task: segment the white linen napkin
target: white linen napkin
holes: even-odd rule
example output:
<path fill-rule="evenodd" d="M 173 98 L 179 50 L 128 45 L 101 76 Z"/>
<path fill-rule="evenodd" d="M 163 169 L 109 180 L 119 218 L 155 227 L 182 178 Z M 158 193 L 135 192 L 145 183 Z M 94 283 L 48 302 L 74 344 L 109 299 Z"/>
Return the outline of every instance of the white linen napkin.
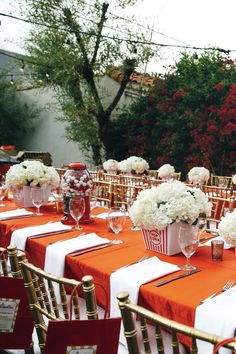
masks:
<path fill-rule="evenodd" d="M 109 243 L 110 241 L 109 239 L 100 237 L 94 233 L 84 235 L 73 238 L 67 241 L 59 242 L 48 246 L 46 250 L 45 265 L 44 267 L 45 271 L 49 272 L 57 276 L 64 276 L 64 271 L 65 257 L 67 254 L 77 250 L 81 250 L 89 247 L 96 246 L 102 244 Z"/>
<path fill-rule="evenodd" d="M 33 215 L 34 213 L 30 211 L 25 210 L 27 209 L 21 208 L 22 209 L 18 208 L 20 209 L 16 209 L 9 211 L 1 212 L 0 215 L 0 220 L 4 220 L 10 218 L 19 217 L 17 216 L 22 216 Z"/>
<path fill-rule="evenodd" d="M 71 229 L 71 226 L 65 225 L 60 222 L 57 222 L 53 223 L 48 223 L 41 225 L 33 226 L 15 230 L 12 234 L 10 243 L 16 245 L 18 249 L 24 250 L 25 248 L 26 242 L 28 237 L 36 235 L 43 233 L 50 232 L 58 231 L 67 230 Z"/>
<path fill-rule="evenodd" d="M 104 212 L 95 216 L 97 217 L 95 218 L 100 218 L 106 220 L 108 216 L 108 212 Z"/>
<path fill-rule="evenodd" d="M 125 268 L 118 270 L 111 274 L 110 281 L 110 317 L 121 317 L 120 312 L 118 304 L 116 297 L 119 293 L 119 292 L 126 291 L 129 293 L 129 297 L 132 303 L 137 304 L 138 300 L 138 295 L 140 286 L 151 281 L 160 277 L 171 273 L 179 270 L 179 267 L 176 265 L 161 261 L 155 256 L 148 259 Z M 119 340 L 126 348 L 127 346 L 124 334 L 123 325 L 121 324 L 120 336 Z"/>
<path fill-rule="evenodd" d="M 196 310 L 195 317 L 195 323 L 194 327 L 226 338 L 233 337 L 235 336 L 236 320 L 236 285 L 230 289 L 215 297 L 198 306 Z M 211 353 L 213 350 L 213 345 L 199 340 L 198 339 L 197 343 L 199 351 L 197 352 L 200 354 Z M 225 348 L 221 348 L 219 352 L 221 354 L 228 354 L 232 352 Z"/>
<path fill-rule="evenodd" d="M 224 249 L 229 249 L 235 246 L 232 246 L 234 245 L 228 244 L 228 243 L 224 241 Z M 206 242 L 205 241 L 204 246 L 211 246 L 211 241 L 213 240 L 210 240 Z M 214 240 L 222 240 L 224 239 L 220 236 L 216 237 L 215 236 Z"/>
<path fill-rule="evenodd" d="M 131 302 L 137 304 L 138 299 L 138 295 L 139 289 L 141 285 L 149 282 L 160 277 L 171 273 L 179 270 L 179 267 L 176 265 L 161 261 L 155 256 L 148 259 L 125 268 L 119 270 L 112 273 L 110 277 L 110 316 L 115 317 L 120 316 L 120 311 L 118 306 L 118 302 L 116 298 L 119 292 L 126 291 L 129 293 Z"/>

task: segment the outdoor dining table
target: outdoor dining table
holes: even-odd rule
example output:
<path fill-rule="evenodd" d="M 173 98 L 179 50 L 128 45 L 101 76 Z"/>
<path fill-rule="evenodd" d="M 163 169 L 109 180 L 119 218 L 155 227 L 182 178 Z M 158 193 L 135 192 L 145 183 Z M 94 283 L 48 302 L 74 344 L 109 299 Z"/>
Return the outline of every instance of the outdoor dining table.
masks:
<path fill-rule="evenodd" d="M 217 262 L 212 261 L 211 256 L 211 250 L 209 246 L 198 247 L 196 252 L 191 258 L 191 263 L 198 267 L 201 271 L 193 275 L 176 280 L 159 287 L 155 286 L 157 279 L 141 286 L 139 292 L 138 303 L 143 306 L 164 316 L 182 323 L 189 325 L 194 326 L 195 311 L 201 300 L 204 299 L 222 287 L 228 279 L 232 279 L 236 281 L 236 255 L 234 249 L 224 250 L 223 261 Z M 65 276 L 70 278 L 79 279 L 84 275 L 92 275 L 95 282 L 102 286 L 97 286 L 97 301 L 100 306 L 105 307 L 106 303 L 105 288 L 109 300 L 110 292 L 110 276 L 113 270 L 135 261 L 145 254 L 146 256 L 151 257 L 155 256 L 164 261 L 178 265 L 185 265 L 185 257 L 182 253 L 172 256 L 168 256 L 145 249 L 141 231 L 132 231 L 130 219 L 127 218 L 126 224 L 119 237 L 124 243 L 72 257 L 69 253 L 65 258 Z M 59 221 L 63 215 L 57 214 L 53 203 L 41 208 L 44 215 L 0 221 L 0 246 L 7 247 L 10 243 L 11 235 L 13 231 L 25 227 Z M 50 243 L 67 238 L 72 238 L 78 235 L 81 231 L 72 230 L 67 233 L 38 238 L 28 238 L 25 251 L 30 262 L 43 269 L 45 258 L 46 248 Z M 114 234 L 108 230 L 107 221 L 96 216 L 91 223 L 83 224 L 83 228 L 82 232 L 88 233 L 95 232 L 98 236 L 107 238 L 111 240 L 114 238 Z M 11 210 L 16 208 L 14 204 L 9 201 L 1 211 Z M 98 214 L 105 210 L 97 208 L 92 212 Z M 172 273 L 161 278 L 162 281 L 169 278 L 174 275 Z M 189 344 L 187 339 L 183 338 L 184 344 Z"/>

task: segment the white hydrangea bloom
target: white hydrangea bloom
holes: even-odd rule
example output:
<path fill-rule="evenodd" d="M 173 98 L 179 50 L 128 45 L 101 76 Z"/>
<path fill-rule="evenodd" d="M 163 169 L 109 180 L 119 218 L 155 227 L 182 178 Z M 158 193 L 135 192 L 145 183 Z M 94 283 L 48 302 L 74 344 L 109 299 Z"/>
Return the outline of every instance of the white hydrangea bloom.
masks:
<path fill-rule="evenodd" d="M 175 174 L 175 169 L 172 165 L 168 164 L 165 164 L 161 166 L 158 170 L 158 177 L 162 179 L 166 179 L 165 178 L 173 176 L 174 172 Z"/>
<path fill-rule="evenodd" d="M 234 184 L 236 184 L 236 173 L 232 178 L 233 185 Z"/>
<path fill-rule="evenodd" d="M 212 204 L 208 200 L 207 196 L 199 189 L 191 188 L 179 181 L 175 181 L 172 183 L 164 183 L 156 187 L 144 190 L 140 192 L 136 200 L 133 204 L 130 211 L 130 215 L 133 222 L 136 226 L 148 228 L 156 228 L 162 231 L 169 224 L 173 223 L 175 221 L 185 221 L 191 224 L 194 223 L 201 213 L 210 216 Z"/>
<path fill-rule="evenodd" d="M 118 169 L 118 161 L 117 161 L 113 159 L 109 159 L 103 163 L 103 166 L 104 170 L 108 171 L 112 170 L 113 171 L 117 171 Z"/>
<path fill-rule="evenodd" d="M 208 180 L 210 176 L 210 174 L 209 170 L 204 167 L 193 167 L 188 173 L 188 175 L 189 181 L 195 184 L 196 183 L 202 184 L 207 183 Z"/>
<path fill-rule="evenodd" d="M 55 188 L 59 185 L 60 177 L 54 167 L 45 166 L 41 161 L 26 161 L 19 163 L 21 164 L 11 166 L 6 175 L 6 184 L 8 189 L 15 190 L 24 186 L 31 186 L 48 187 Z"/>
<path fill-rule="evenodd" d="M 231 244 L 236 245 L 236 208 L 233 212 L 226 214 L 226 216 L 221 218 L 221 220 L 218 226 L 219 231 L 219 235 L 228 243 Z"/>
<path fill-rule="evenodd" d="M 122 160 L 118 165 L 118 169 L 122 172 L 127 173 L 142 174 L 146 173 L 149 169 L 149 165 L 147 161 L 144 159 L 140 157 L 135 156 L 131 156 L 125 160 Z"/>

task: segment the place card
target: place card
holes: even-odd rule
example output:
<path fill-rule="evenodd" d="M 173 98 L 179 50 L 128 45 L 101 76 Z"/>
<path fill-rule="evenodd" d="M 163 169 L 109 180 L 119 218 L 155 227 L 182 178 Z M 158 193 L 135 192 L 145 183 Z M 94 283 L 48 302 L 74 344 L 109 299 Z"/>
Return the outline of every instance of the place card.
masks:
<path fill-rule="evenodd" d="M 11 333 L 13 332 L 16 319 L 20 300 L 18 299 L 12 299 L 0 298 L 0 332 L 4 332 Z"/>
<path fill-rule="evenodd" d="M 67 353 L 65 354 L 96 354 L 97 350 L 97 345 L 91 345 L 87 346 L 79 346 L 67 347 Z"/>

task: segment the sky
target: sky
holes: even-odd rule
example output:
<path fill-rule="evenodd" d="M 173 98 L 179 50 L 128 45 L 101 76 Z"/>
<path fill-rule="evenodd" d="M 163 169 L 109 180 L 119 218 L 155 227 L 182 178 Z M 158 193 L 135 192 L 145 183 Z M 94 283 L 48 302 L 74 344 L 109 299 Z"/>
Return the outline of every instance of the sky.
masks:
<path fill-rule="evenodd" d="M 136 5 L 126 10 L 122 15 L 134 15 L 137 20 L 142 23 L 147 23 L 153 28 L 152 41 L 156 43 L 175 45 L 184 45 L 195 47 L 215 47 L 222 48 L 226 50 L 232 50 L 230 57 L 236 60 L 236 31 L 235 24 L 236 0 L 200 0 L 196 1 L 190 0 L 139 0 Z M 10 50 L 15 52 L 24 53 L 23 44 L 23 40 L 29 29 L 30 25 L 16 20 L 4 17 L 0 15 L 1 24 L 0 29 L 0 49 Z M 150 61 L 146 66 L 147 72 L 153 72 L 162 73 L 166 71 L 169 65 L 173 65 L 178 58 L 183 49 L 176 48 L 160 49 L 160 58 L 154 61 Z M 0 13 L 19 15 L 19 9 L 15 0 L 0 0 Z M 202 51 L 196 51 L 200 55 Z M 112 0 L 107 0 L 112 4 Z M 188 51 L 192 53 L 195 51 Z"/>

